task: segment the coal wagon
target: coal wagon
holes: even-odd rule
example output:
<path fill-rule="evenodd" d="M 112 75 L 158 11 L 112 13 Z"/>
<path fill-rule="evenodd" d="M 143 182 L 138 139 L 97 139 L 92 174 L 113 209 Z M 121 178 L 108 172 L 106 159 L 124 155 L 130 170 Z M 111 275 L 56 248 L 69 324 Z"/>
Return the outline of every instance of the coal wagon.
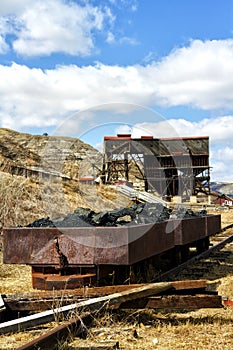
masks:
<path fill-rule="evenodd" d="M 207 215 L 206 216 L 177 219 L 169 219 L 159 222 L 111 227 L 41 227 L 37 228 L 33 227 L 3 228 L 3 262 L 9 264 L 27 264 L 32 266 L 32 286 L 37 289 L 71 289 L 83 286 L 123 283 L 148 282 L 160 274 L 163 270 L 178 264 L 186 259 L 192 250 L 200 252 L 209 248 L 209 237 L 220 231 L 221 227 L 221 215 Z"/>

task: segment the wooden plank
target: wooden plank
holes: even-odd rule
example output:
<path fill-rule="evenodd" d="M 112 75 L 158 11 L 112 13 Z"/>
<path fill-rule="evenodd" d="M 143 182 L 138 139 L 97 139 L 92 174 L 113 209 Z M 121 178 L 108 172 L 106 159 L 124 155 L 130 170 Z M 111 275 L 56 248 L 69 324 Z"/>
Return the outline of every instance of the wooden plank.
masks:
<path fill-rule="evenodd" d="M 70 304 L 75 302 L 79 302 L 81 298 L 82 299 L 107 295 L 115 293 L 120 293 L 126 290 L 130 290 L 134 288 L 140 287 L 146 285 L 144 284 L 137 285 L 120 285 L 100 287 L 90 288 L 89 287 L 72 290 L 58 291 L 46 291 L 30 293 L 23 293 L 12 295 L 6 295 L 4 298 L 5 305 L 12 311 L 31 311 L 46 310 L 49 308 L 53 308 L 59 305 L 61 306 Z M 200 289 L 206 288 L 207 284 L 207 280 L 185 280 L 183 281 L 179 281 L 171 282 L 172 286 L 175 290 Z"/>
<path fill-rule="evenodd" d="M 207 281 L 205 280 L 185 280 L 183 281 L 175 281 L 171 282 L 172 285 L 175 290 L 179 290 L 196 289 L 202 289 L 207 287 Z"/>
<path fill-rule="evenodd" d="M 120 308 L 125 309 L 140 309 L 144 308 L 153 309 L 190 309 L 213 308 L 220 308 L 223 306 L 221 296 L 215 295 L 167 295 L 165 296 L 150 297 L 142 300 L 137 300 L 131 301 L 121 304 Z"/>
<path fill-rule="evenodd" d="M 53 310 L 46 311 L 6 322 L 0 324 L 0 334 L 4 334 L 9 332 L 13 332 L 25 329 L 45 323 L 53 321 L 58 316 L 62 314 L 64 316 L 71 312 L 78 312 L 86 307 L 89 310 L 95 310 L 104 307 L 118 307 L 122 303 L 127 301 L 145 297 L 148 296 L 158 294 L 164 291 L 172 288 L 172 284 L 167 282 L 162 282 L 160 283 L 155 283 L 149 284 L 136 288 L 134 288 L 128 291 L 124 291 L 120 293 L 116 293 L 102 297 L 90 299 L 69 305 L 60 307 Z"/>
<path fill-rule="evenodd" d="M 143 284 L 138 284 L 118 285 L 99 287 L 86 287 L 69 290 L 64 290 L 44 291 L 28 293 L 10 294 L 6 296 L 6 299 L 15 299 L 13 300 L 31 298 L 38 299 L 36 298 L 60 297 L 58 296 L 64 297 L 68 295 L 74 295 L 81 298 L 86 297 L 94 297 L 106 295 L 115 293 L 119 293 L 123 291 L 144 286 L 148 284 L 145 283 Z M 189 289 L 206 287 L 207 283 L 207 280 L 185 280 L 181 281 L 172 281 L 170 282 L 175 289 Z"/>

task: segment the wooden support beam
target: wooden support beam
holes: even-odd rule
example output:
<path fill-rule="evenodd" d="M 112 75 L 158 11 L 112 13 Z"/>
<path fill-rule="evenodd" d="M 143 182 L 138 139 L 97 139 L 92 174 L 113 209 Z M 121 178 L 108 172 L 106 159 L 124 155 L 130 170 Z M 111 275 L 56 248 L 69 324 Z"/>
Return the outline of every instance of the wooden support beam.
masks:
<path fill-rule="evenodd" d="M 94 310 L 98 310 L 104 307 L 110 307 L 114 308 L 118 307 L 122 303 L 131 300 L 142 298 L 153 295 L 158 294 L 164 291 L 172 288 L 172 284 L 167 282 L 162 282 L 160 283 L 154 283 L 145 285 L 140 287 L 134 288 L 128 291 L 124 291 L 120 293 L 116 293 L 102 297 L 90 299 L 69 305 L 64 306 L 51 310 L 46 311 L 6 322 L 0 324 L 0 334 L 22 330 L 45 323 L 50 322 L 60 315 L 66 316 L 70 312 L 78 312 L 83 309 Z"/>
<path fill-rule="evenodd" d="M 168 295 L 164 296 L 159 296 L 146 298 L 139 300 L 135 300 L 131 301 L 121 304 L 120 308 L 125 309 L 142 309 L 146 308 L 151 309 L 190 309 L 213 308 L 220 308 L 223 306 L 221 296 L 215 295 Z"/>
<path fill-rule="evenodd" d="M 55 291 L 48 291 L 29 293 L 24 293 L 12 295 L 6 295 L 4 298 L 5 305 L 12 311 L 39 311 L 46 310 L 50 308 L 54 308 L 60 306 L 66 305 L 86 299 L 101 296 L 107 295 L 115 293 L 120 293 L 127 290 L 144 286 L 145 284 L 139 285 L 120 285 L 100 287 L 90 288 L 80 288 L 75 290 Z M 207 284 L 207 280 L 187 280 L 183 281 L 179 281 L 171 282 L 172 287 L 177 291 L 184 290 L 194 290 L 196 289 L 201 290 L 206 288 Z"/>
<path fill-rule="evenodd" d="M 196 289 L 203 289 L 207 287 L 207 281 L 205 280 L 185 280 L 183 281 L 175 281 L 171 282 L 172 285 L 175 290 L 179 290 Z"/>

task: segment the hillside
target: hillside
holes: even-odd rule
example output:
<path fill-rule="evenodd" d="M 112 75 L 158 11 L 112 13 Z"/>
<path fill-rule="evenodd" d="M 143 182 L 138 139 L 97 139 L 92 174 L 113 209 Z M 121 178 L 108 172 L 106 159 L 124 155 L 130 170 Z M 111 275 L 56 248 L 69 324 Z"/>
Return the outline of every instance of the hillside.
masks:
<path fill-rule="evenodd" d="M 88 152 L 98 152 L 89 145 L 84 143 L 78 139 L 66 137 L 33 135 L 24 133 L 20 133 L 9 129 L 0 129 L 0 156 L 1 162 L 0 166 L 3 171 L 8 167 L 16 166 L 18 168 L 23 167 L 37 169 L 41 167 L 45 167 L 45 164 L 55 168 L 56 163 L 62 160 L 65 164 L 63 165 L 65 174 L 71 175 L 73 169 L 65 169 L 70 160 L 74 168 L 79 166 L 80 162 L 85 158 Z"/>
<path fill-rule="evenodd" d="M 220 194 L 223 194 L 228 195 L 228 196 L 233 198 L 233 183 L 225 182 L 211 182 L 211 191 L 216 192 Z"/>
<path fill-rule="evenodd" d="M 92 147 L 75 138 L 26 134 L 7 129 L 0 129 L 0 174 L 1 178 L 0 187 L 1 191 L 0 208 L 0 226 L 23 225 L 42 217 L 47 217 L 56 218 L 66 215 L 79 206 L 92 208 L 93 210 L 98 211 L 105 209 L 112 209 L 120 205 L 122 198 L 112 190 L 106 188 L 102 186 L 97 187 L 94 185 L 79 184 L 78 178 L 92 175 L 97 176 L 102 157 L 100 153 Z"/>

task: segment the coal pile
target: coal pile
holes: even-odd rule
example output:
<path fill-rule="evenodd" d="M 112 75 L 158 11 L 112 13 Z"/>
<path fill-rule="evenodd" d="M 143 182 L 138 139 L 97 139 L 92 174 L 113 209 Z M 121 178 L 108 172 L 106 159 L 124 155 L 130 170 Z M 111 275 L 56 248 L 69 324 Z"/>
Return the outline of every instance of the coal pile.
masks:
<path fill-rule="evenodd" d="M 95 212 L 90 209 L 79 207 L 73 213 L 69 214 L 64 218 L 58 219 L 51 221 L 49 217 L 40 219 L 33 222 L 25 227 L 80 227 L 103 226 L 115 226 L 130 225 L 145 224 L 159 222 L 170 219 L 178 219 L 190 217 L 199 217 L 207 214 L 205 209 L 198 213 L 195 213 L 191 210 L 184 207 L 180 207 L 173 210 L 169 209 L 158 203 L 140 203 L 138 204 L 134 204 L 130 207 L 123 207 L 109 211 L 105 210 L 101 212 Z"/>
<path fill-rule="evenodd" d="M 32 223 L 29 224 L 25 227 L 56 227 L 56 225 L 52 222 L 54 221 L 51 221 L 49 217 L 45 217 L 47 218 L 44 218 L 37 220 Z"/>

